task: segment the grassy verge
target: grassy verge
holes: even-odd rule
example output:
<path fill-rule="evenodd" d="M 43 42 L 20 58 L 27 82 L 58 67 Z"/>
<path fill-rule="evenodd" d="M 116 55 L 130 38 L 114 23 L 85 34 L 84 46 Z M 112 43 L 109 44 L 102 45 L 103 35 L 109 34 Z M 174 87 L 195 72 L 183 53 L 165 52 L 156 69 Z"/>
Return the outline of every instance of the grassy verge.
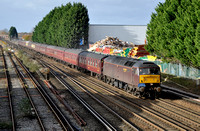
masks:
<path fill-rule="evenodd" d="M 200 84 L 198 87 L 196 84 L 196 80 L 191 79 L 187 78 L 180 77 L 167 74 L 162 73 L 161 78 L 162 84 L 176 88 L 189 92 L 200 95 Z"/>

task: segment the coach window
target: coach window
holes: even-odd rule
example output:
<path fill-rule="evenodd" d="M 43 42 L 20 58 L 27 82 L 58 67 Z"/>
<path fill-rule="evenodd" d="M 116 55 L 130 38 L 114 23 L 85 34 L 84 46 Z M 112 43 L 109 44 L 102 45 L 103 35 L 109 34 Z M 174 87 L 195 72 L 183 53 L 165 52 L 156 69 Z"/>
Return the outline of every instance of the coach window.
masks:
<path fill-rule="evenodd" d="M 97 59 L 95 62 L 95 67 L 97 67 Z"/>
<path fill-rule="evenodd" d="M 90 65 L 90 59 L 88 59 L 88 65 Z"/>

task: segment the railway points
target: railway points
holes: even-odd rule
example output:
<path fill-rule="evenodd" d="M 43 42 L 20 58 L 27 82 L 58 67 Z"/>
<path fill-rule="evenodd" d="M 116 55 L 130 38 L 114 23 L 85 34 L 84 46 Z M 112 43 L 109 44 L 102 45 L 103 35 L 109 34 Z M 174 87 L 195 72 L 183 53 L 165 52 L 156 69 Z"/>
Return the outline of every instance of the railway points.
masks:
<path fill-rule="evenodd" d="M 127 92 L 123 91 L 123 89 L 114 88 L 112 82 L 106 81 L 108 80 L 100 81 L 96 75 L 90 73 L 86 74 L 81 73 L 77 67 L 73 66 L 67 66 L 64 62 L 54 58 L 50 57 L 45 57 L 44 55 L 40 55 L 40 57 L 36 57 L 37 53 L 27 48 L 23 48 L 26 52 L 30 53 L 34 53 L 35 56 L 34 59 L 38 58 L 41 60 L 48 62 L 51 66 L 55 65 L 60 68 L 64 71 L 68 73 L 75 83 L 70 82 L 69 77 L 63 74 L 57 69 L 55 75 L 60 77 L 59 81 L 65 82 L 60 79 L 65 79 L 74 88 L 75 92 L 77 92 L 94 108 L 99 107 L 100 111 L 97 112 L 103 112 L 111 108 L 115 113 L 122 117 L 120 121 L 119 121 L 118 117 L 108 117 L 108 115 L 103 116 L 108 122 L 106 126 L 102 124 L 98 125 L 93 118 L 83 111 L 81 110 L 86 107 L 81 107 L 80 104 L 77 104 L 77 100 L 75 100 L 70 95 L 68 91 L 69 87 L 66 89 L 57 87 L 64 86 L 58 82 L 52 74 L 50 74 L 50 79 L 46 83 L 50 83 L 52 87 L 50 88 L 57 88 L 59 89 L 54 91 L 54 93 L 59 94 L 60 98 L 70 105 L 83 119 L 87 124 L 79 125 L 77 120 L 71 117 L 75 121 L 71 121 L 76 128 L 82 130 L 87 129 L 91 129 L 93 124 L 94 129 L 121 130 L 129 129 L 136 130 L 200 130 L 200 125 L 199 116 L 200 114 L 199 105 L 185 100 L 183 96 L 181 97 L 174 96 L 170 98 L 171 97 L 162 97 L 162 96 L 158 99 L 138 98 Z M 55 95 L 49 89 L 45 83 L 44 78 L 40 79 L 39 75 L 33 73 L 29 73 L 37 76 L 37 81 L 41 81 L 35 85 L 42 86 L 37 84 L 43 83 L 44 88 L 50 91 L 47 91 L 57 104 L 60 102 Z M 90 99 L 95 99 L 91 97 L 92 96 L 97 97 L 101 101 L 110 108 L 105 109 L 101 108 L 97 105 L 93 106 L 95 102 L 90 101 Z M 61 106 L 62 110 L 67 116 L 71 113 L 69 111 L 65 111 L 64 106 Z M 19 73 L 27 79 L 27 73 Z M 115 125 L 112 120 L 114 120 L 119 124 Z M 183 94 L 187 96 L 186 98 L 191 97 L 191 95 Z M 84 89 L 78 89 L 80 85 Z M 89 96 L 84 95 L 88 91 Z M 102 113 L 111 115 L 113 113 Z M 93 123 L 89 120 L 89 119 L 93 119 Z M 195 100 L 199 97 L 194 96 Z M 129 128 L 125 126 L 126 124 L 129 125 Z M 108 125 L 114 125 L 110 127 Z M 164 91 L 168 89 L 163 89 Z M 172 95 L 174 93 L 171 91 Z"/>

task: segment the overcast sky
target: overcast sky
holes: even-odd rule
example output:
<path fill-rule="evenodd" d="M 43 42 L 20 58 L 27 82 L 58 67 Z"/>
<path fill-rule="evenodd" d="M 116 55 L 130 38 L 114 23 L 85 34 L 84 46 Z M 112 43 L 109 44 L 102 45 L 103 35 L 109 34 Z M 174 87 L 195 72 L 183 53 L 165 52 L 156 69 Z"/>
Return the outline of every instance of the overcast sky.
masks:
<path fill-rule="evenodd" d="M 89 23 L 92 24 L 103 24 L 126 25 L 146 25 L 150 22 L 152 12 L 155 12 L 155 9 L 159 2 L 163 3 L 166 0 L 76 0 L 72 1 L 68 0 L 0 0 L 0 31 L 6 28 L 9 30 L 11 26 L 15 26 L 18 32 L 31 32 L 38 23 L 40 21 L 55 7 L 61 6 L 62 4 L 65 5 L 69 2 L 81 2 L 87 7 L 90 20 Z"/>

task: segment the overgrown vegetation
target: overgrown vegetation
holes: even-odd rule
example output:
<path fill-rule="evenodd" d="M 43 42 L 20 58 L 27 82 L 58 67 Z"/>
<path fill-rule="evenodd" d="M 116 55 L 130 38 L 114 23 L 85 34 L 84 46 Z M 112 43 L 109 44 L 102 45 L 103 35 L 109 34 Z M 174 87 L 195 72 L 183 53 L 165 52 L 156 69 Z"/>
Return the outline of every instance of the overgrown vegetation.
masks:
<path fill-rule="evenodd" d="M 69 3 L 64 6 L 63 4 L 61 7 L 56 7 L 48 14 L 43 18 L 34 29 L 32 40 L 35 42 L 44 43 L 63 47 L 74 48 L 78 48 L 80 43 L 81 39 L 84 39 L 84 44 L 86 44 L 88 40 L 89 21 L 88 12 L 87 8 L 82 4 L 80 3 Z"/>
<path fill-rule="evenodd" d="M 32 110 L 31 109 L 32 107 L 29 100 L 26 98 L 25 98 L 21 100 L 19 104 L 19 107 L 21 111 L 24 115 L 26 117 L 34 117 L 33 113 L 32 115 Z"/>
<path fill-rule="evenodd" d="M 146 48 L 150 53 L 158 56 L 162 58 L 166 62 L 170 62 L 181 63 L 186 65 L 195 67 L 200 68 L 200 4 L 199 0 L 166 0 L 164 4 L 160 3 L 155 10 L 156 10 L 156 13 L 152 13 L 151 20 L 147 27 L 147 38 L 148 44 Z"/>
<path fill-rule="evenodd" d="M 12 129 L 12 122 L 0 122 L 0 129 Z"/>
<path fill-rule="evenodd" d="M 35 72 L 41 68 L 39 64 L 36 60 L 34 60 L 29 57 L 22 51 L 18 51 L 16 54 L 18 58 L 22 60 L 24 65 L 29 68 L 30 73 L 31 72 Z"/>

